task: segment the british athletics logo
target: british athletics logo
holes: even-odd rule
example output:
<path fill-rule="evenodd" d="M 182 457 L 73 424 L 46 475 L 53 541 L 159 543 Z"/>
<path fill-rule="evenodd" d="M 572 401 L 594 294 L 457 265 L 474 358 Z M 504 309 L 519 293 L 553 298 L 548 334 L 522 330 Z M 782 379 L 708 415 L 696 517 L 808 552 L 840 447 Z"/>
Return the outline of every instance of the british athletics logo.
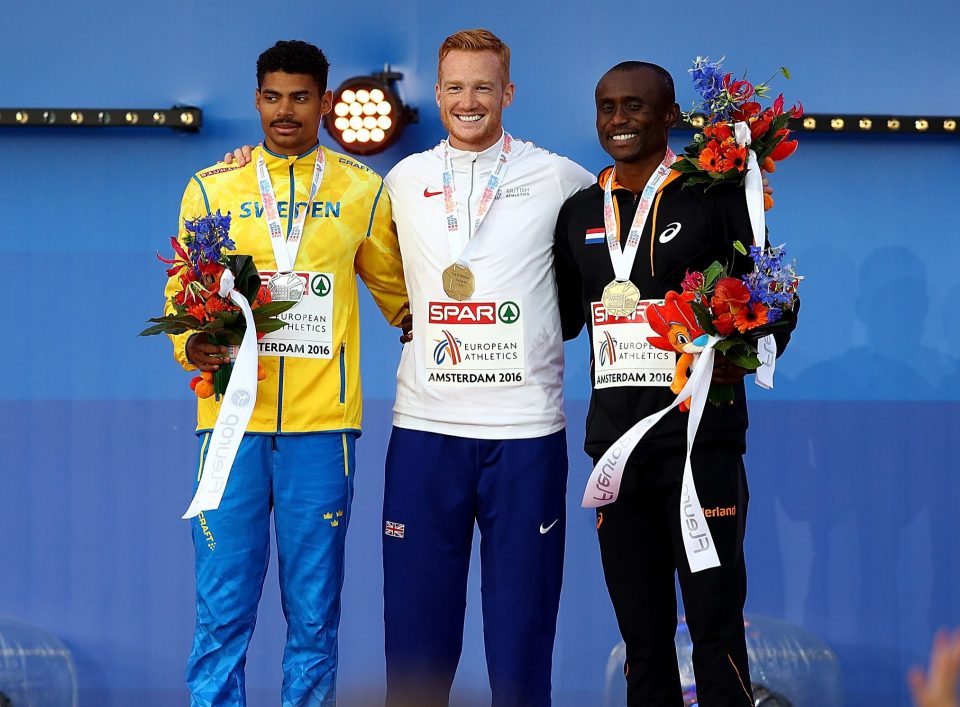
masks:
<path fill-rule="evenodd" d="M 394 537 L 402 539 L 404 538 L 405 524 L 390 521 L 386 521 L 385 526 L 385 536 Z"/>

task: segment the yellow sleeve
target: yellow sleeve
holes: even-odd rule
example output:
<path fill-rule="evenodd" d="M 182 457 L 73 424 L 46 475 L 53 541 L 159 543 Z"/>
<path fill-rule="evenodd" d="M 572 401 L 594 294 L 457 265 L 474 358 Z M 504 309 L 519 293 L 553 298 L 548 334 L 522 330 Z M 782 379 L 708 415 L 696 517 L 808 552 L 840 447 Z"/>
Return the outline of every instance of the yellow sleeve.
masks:
<path fill-rule="evenodd" d="M 178 240 L 183 243 L 186 232 L 184 225 L 184 219 L 194 219 L 207 213 L 208 211 L 202 189 L 196 179 L 191 179 L 186 188 L 181 203 L 178 227 Z M 177 335 L 168 335 L 173 347 L 173 353 L 176 360 L 185 370 L 192 371 L 197 369 L 187 358 L 185 349 L 187 341 L 193 332 L 187 332 Z M 164 314 L 172 314 L 174 310 L 170 299 L 181 290 L 178 275 L 169 278 L 164 291 L 165 299 Z"/>
<path fill-rule="evenodd" d="M 366 237 L 359 247 L 355 259 L 355 270 L 366 285 L 387 321 L 393 326 L 399 326 L 401 320 L 408 310 L 408 299 L 403 274 L 403 270 L 396 230 L 393 223 L 390 202 L 381 180 L 379 192 L 374 204 L 369 230 Z"/>

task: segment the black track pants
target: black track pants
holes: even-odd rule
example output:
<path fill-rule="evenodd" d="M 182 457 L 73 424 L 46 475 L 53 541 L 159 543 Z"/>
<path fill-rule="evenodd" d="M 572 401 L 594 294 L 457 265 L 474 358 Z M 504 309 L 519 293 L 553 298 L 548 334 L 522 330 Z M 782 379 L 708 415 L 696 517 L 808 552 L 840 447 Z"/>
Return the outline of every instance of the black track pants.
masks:
<path fill-rule="evenodd" d="M 628 707 L 678 707 L 683 704 L 674 641 L 677 622 L 677 605 L 674 576 L 678 574 L 690 634 L 693 641 L 693 661 L 700 707 L 752 706 L 742 611 L 746 594 L 746 574 L 743 553 L 744 528 L 749 494 L 740 452 L 722 447 L 695 447 L 692 459 L 694 481 L 722 566 L 691 574 L 684 550 L 680 522 L 680 500 L 684 453 L 649 456 L 628 464 L 617 501 L 597 511 L 598 534 L 605 578 L 626 647 L 626 672 Z"/>

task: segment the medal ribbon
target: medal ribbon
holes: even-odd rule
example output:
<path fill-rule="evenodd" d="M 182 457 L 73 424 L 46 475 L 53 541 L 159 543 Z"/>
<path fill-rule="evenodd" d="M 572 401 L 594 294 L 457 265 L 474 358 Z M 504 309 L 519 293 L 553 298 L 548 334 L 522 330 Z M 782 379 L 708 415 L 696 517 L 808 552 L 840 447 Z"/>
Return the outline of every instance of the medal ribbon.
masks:
<path fill-rule="evenodd" d="M 746 199 L 753 235 L 753 244 L 762 249 L 766 244 L 766 232 L 762 177 L 755 152 L 751 148 L 748 152 L 747 172 L 744 181 Z M 776 340 L 771 334 L 758 341 L 757 350 L 762 365 L 756 370 L 756 384 L 765 389 L 772 389 L 774 385 L 773 379 L 775 371 L 777 348 Z M 752 140 L 749 124 L 741 121 L 735 124 L 735 139 L 739 145 L 749 146 Z"/>
<path fill-rule="evenodd" d="M 696 355 L 688 381 L 670 406 L 637 422 L 608 449 L 592 471 L 583 495 L 582 507 L 595 508 L 616 502 L 628 459 L 644 435 L 671 410 L 687 398 L 691 398 L 687 428 L 686 453 L 678 520 L 681 526 L 686 556 L 692 573 L 698 572 L 721 564 L 698 497 L 692 473 L 691 456 L 694 442 L 708 395 L 712 375 L 715 352 L 714 347 L 721 337 L 710 336 L 702 352 Z"/>
<path fill-rule="evenodd" d="M 448 233 L 448 243 L 451 257 L 458 264 L 464 267 L 469 267 L 471 253 L 474 242 L 474 236 L 493 203 L 498 190 L 504 179 L 512 148 L 512 137 L 504 130 L 503 143 L 495 164 L 480 199 L 476 216 L 471 227 L 469 240 L 464 244 L 460 235 L 456 203 L 454 194 L 452 162 L 450 157 L 448 141 L 444 140 L 441 144 L 444 167 L 442 184 L 445 214 Z"/>
<path fill-rule="evenodd" d="M 625 248 L 621 248 L 618 228 L 612 195 L 612 185 L 616 173 L 612 171 L 604 189 L 603 210 L 605 231 L 608 248 L 613 266 L 616 281 L 624 282 L 629 280 L 644 227 L 657 190 L 671 173 L 670 167 L 677 157 L 668 146 L 664 159 L 649 178 L 641 194 L 640 201 L 629 231 Z"/>
<path fill-rule="evenodd" d="M 277 201 L 263 155 L 263 150 L 259 153 L 256 166 L 258 185 L 274 253 L 278 272 L 285 273 L 292 271 L 297 257 L 306 218 L 323 178 L 325 159 L 321 148 L 318 144 L 316 158 L 307 205 L 299 215 L 295 218 L 289 233 L 284 238 L 284 232 L 279 214 Z M 294 214 L 296 210 L 295 198 L 289 206 Z"/>

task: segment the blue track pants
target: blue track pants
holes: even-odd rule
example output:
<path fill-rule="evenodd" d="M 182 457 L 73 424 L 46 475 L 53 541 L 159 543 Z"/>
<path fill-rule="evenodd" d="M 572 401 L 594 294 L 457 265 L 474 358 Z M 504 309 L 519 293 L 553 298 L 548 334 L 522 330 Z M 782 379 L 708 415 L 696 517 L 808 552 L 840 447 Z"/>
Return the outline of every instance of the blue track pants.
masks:
<path fill-rule="evenodd" d="M 353 491 L 355 433 L 319 433 L 293 436 L 246 435 L 241 443 L 220 508 L 200 515 L 192 521 L 196 561 L 197 618 L 194 642 L 186 673 L 193 707 L 242 707 L 246 705 L 243 671 L 269 558 L 271 510 L 276 534 L 282 607 L 289 629 L 283 658 L 282 707 L 332 707 L 335 703 L 335 684 L 345 535 L 348 524 Z M 209 434 L 201 436 L 200 465 L 201 469 Z"/>
<path fill-rule="evenodd" d="M 474 524 L 480 529 L 482 604 L 486 658 L 494 707 L 546 707 L 550 705 L 552 655 L 561 584 L 564 545 L 567 457 L 564 431 L 544 437 L 498 441 L 472 439 L 394 428 L 387 453 L 384 510 L 385 533 L 383 542 L 387 695 L 387 707 L 446 707 L 462 646 L 467 580 Z"/>

